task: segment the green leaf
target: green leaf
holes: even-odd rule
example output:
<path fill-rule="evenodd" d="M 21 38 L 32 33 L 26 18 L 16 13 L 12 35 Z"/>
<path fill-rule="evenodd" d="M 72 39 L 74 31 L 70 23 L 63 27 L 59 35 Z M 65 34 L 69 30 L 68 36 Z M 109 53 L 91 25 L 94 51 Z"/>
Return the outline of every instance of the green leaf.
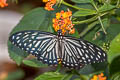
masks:
<path fill-rule="evenodd" d="M 81 69 L 79 70 L 79 74 L 86 75 L 88 75 L 98 71 L 105 70 L 107 66 L 107 62 L 100 62 L 102 63 L 97 63 L 89 64 L 85 66 Z"/>
<path fill-rule="evenodd" d="M 81 10 L 77 11 L 72 15 L 76 17 L 85 16 L 92 15 L 96 14 L 96 11 L 94 10 L 88 9 L 86 10 Z"/>
<path fill-rule="evenodd" d="M 77 29 L 75 29 L 75 33 L 74 34 L 70 34 L 69 36 L 76 37 L 76 38 L 80 38 L 79 33 Z"/>
<path fill-rule="evenodd" d="M 92 10 L 96 9 L 90 4 L 83 4 L 85 5 L 80 4 L 76 4 L 74 5 L 80 8 L 88 9 Z"/>
<path fill-rule="evenodd" d="M 23 71 L 19 69 L 13 72 L 9 72 L 7 78 L 4 80 L 21 80 L 25 75 Z"/>
<path fill-rule="evenodd" d="M 25 15 L 21 20 L 12 31 L 11 34 L 12 34 L 19 31 L 28 30 L 42 30 L 40 29 L 45 30 L 47 30 L 45 29 L 49 26 L 40 26 L 43 25 L 44 22 L 46 18 L 47 11 L 46 11 L 42 8 L 38 8 L 36 9 L 35 9 L 31 11 L 26 14 Z M 12 60 L 13 58 L 14 62 L 15 60 L 17 64 L 20 65 L 22 61 L 28 54 L 20 49 L 13 45 L 12 45 L 10 41 L 8 41 L 8 48 L 9 54 Z"/>
<path fill-rule="evenodd" d="M 8 43 L 8 49 L 9 55 L 11 58 L 12 59 L 19 65 L 23 62 L 22 61 L 26 56 L 27 58 L 28 53 L 26 53 L 18 48 L 14 46 L 9 42 Z"/>
<path fill-rule="evenodd" d="M 119 80 L 120 78 L 120 72 L 118 72 L 112 76 L 111 79 L 112 80 Z"/>
<path fill-rule="evenodd" d="M 89 32 L 86 33 L 86 35 L 84 35 L 84 39 L 89 41 L 100 46 L 102 46 L 104 42 L 109 41 L 109 42 L 113 40 L 120 32 L 119 29 L 120 31 L 120 26 L 119 28 L 120 24 L 109 24 L 109 27 L 105 26 L 107 32 L 107 36 L 105 37 L 104 35 L 100 34 L 100 36 L 98 36 L 96 40 L 93 40 L 94 36 L 95 38 L 95 33 L 99 30 L 100 26 L 101 25 L 97 25 L 96 26 L 97 22 L 96 22 L 92 24 L 91 22 L 90 26 L 92 26 L 96 25 L 94 29 L 93 27 L 90 31 L 89 29 Z M 104 19 L 101 21 L 105 20 L 105 22 L 107 22 L 106 19 Z M 105 23 L 104 25 L 106 25 Z M 87 31 L 88 31 L 88 30 L 87 30 Z"/>
<path fill-rule="evenodd" d="M 48 67 L 48 65 L 47 64 L 43 64 L 43 63 L 35 59 L 30 59 L 32 60 L 23 60 L 23 63 L 29 66 L 34 67 Z"/>
<path fill-rule="evenodd" d="M 93 66 L 89 64 L 89 65 L 84 66 L 80 71 L 79 69 L 79 74 L 87 75 L 93 73 L 95 71 L 94 67 L 91 67 Z"/>
<path fill-rule="evenodd" d="M 110 10 L 115 8 L 115 6 L 109 4 L 105 4 L 98 9 L 100 13 L 101 12 L 102 12 Z"/>
<path fill-rule="evenodd" d="M 88 25 L 88 27 L 83 30 L 84 31 L 80 33 L 80 36 L 85 36 L 83 35 L 87 34 L 87 32 L 91 30 L 91 28 L 92 30 L 94 26 L 95 28 L 95 24 L 96 25 L 100 22 L 96 21 L 94 22 L 92 22 L 92 23 Z M 92 36 L 88 36 L 88 38 L 90 37 Z"/>
<path fill-rule="evenodd" d="M 76 79 L 73 80 L 82 80 L 78 78 Z"/>
<path fill-rule="evenodd" d="M 118 35 L 112 40 L 109 51 L 108 52 L 108 60 L 111 64 L 111 62 L 115 57 L 120 56 L 120 34 Z"/>
<path fill-rule="evenodd" d="M 73 75 L 74 74 L 66 74 L 63 78 L 62 80 L 70 80 Z"/>
<path fill-rule="evenodd" d="M 110 41 L 112 41 L 120 32 L 120 24 L 110 24 L 109 28 L 107 30 L 107 36 Z"/>
<path fill-rule="evenodd" d="M 63 80 L 61 79 L 65 76 L 57 72 L 47 72 L 41 75 L 34 79 L 37 80 Z"/>
<path fill-rule="evenodd" d="M 110 76 L 112 76 L 117 73 L 120 72 L 120 64 L 117 63 L 120 63 L 120 56 L 116 56 L 111 62 L 109 66 L 109 67 Z M 108 54 L 108 56 L 109 56 L 109 55 Z"/>
<path fill-rule="evenodd" d="M 19 31 L 28 30 L 40 30 L 47 31 L 48 25 L 48 21 L 49 19 L 47 11 L 42 8 L 37 8 L 33 10 L 24 15 L 24 16 L 21 20 L 12 31 L 11 34 Z"/>
<path fill-rule="evenodd" d="M 98 45 L 101 45 L 103 43 L 104 39 L 103 37 L 105 36 L 101 35 L 99 37 L 98 36 L 96 40 L 93 40 L 94 36 L 95 38 L 95 34 L 97 31 L 101 31 L 99 30 L 103 31 L 102 30 L 100 25 L 99 27 L 100 23 L 99 21 L 96 21 L 92 22 L 92 23 L 88 25 L 88 27 L 84 29 L 82 33 L 79 35 L 84 36 L 86 36 L 84 38 L 89 41 L 90 41 Z M 103 24 L 105 27 L 106 30 L 108 26 L 108 19 L 106 18 L 104 19 L 102 19 Z M 99 25 L 98 26 L 98 24 L 99 24 Z M 100 30 L 99 29 L 100 27 Z M 101 39 L 101 40 L 100 41 L 100 39 Z"/>
<path fill-rule="evenodd" d="M 70 0 L 76 3 L 91 3 L 91 0 Z"/>

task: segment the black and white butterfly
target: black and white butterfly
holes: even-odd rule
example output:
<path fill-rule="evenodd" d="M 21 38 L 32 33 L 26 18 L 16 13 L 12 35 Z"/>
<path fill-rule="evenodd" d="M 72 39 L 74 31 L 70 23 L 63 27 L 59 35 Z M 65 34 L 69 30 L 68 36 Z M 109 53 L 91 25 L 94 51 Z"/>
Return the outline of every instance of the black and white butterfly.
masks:
<path fill-rule="evenodd" d="M 85 65 L 93 63 L 97 63 L 106 61 L 107 59 L 107 55 L 102 49 L 95 45 L 87 41 L 68 36 L 63 36 L 61 30 L 58 30 L 58 31 L 57 35 L 56 35 L 52 33 L 46 32 L 35 30 L 30 30 L 26 31 L 22 31 L 12 34 L 9 39 L 12 43 L 13 44 L 23 50 L 27 52 L 28 53 L 32 54 L 36 56 L 38 60 L 42 61 L 43 63 L 47 63 L 49 65 L 53 65 L 62 64 L 64 66 L 69 68 L 80 69 Z"/>

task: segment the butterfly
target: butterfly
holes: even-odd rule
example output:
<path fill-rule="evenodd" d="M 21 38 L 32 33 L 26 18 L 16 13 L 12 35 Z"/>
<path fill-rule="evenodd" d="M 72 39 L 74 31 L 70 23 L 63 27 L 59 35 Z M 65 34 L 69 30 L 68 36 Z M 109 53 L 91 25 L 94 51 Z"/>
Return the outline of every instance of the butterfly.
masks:
<path fill-rule="evenodd" d="M 107 54 L 99 47 L 93 44 L 92 43 L 85 40 L 78 38 L 80 39 L 74 38 L 76 37 L 66 36 L 62 35 L 62 31 L 60 30 L 58 30 L 57 35 L 53 34 L 54 33 L 47 32 L 36 30 L 25 30 L 27 31 L 23 31 L 17 32 L 13 34 L 9 37 L 10 42 L 19 48 L 25 51 L 30 54 L 34 55 L 40 61 L 49 65 L 56 65 L 61 64 L 65 67 L 71 68 L 74 69 L 80 69 L 86 65 L 89 64 L 103 62 L 107 60 Z"/>

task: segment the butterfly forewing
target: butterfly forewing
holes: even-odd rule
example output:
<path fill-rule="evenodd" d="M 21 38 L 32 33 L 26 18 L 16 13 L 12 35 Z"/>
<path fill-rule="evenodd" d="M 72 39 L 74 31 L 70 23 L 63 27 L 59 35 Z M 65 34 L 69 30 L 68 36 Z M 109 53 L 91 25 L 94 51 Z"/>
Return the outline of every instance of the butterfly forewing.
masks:
<path fill-rule="evenodd" d="M 57 64 L 57 58 L 59 58 L 58 54 L 56 53 L 58 53 L 57 46 L 58 46 L 57 43 L 56 35 L 51 34 L 53 33 L 44 32 L 33 30 L 29 31 L 21 31 L 14 34 L 9 37 L 11 38 L 9 38 L 12 43 L 23 50 L 27 51 L 26 52 L 34 55 L 38 57 L 37 58 L 41 60 L 45 63 L 50 64 Z"/>

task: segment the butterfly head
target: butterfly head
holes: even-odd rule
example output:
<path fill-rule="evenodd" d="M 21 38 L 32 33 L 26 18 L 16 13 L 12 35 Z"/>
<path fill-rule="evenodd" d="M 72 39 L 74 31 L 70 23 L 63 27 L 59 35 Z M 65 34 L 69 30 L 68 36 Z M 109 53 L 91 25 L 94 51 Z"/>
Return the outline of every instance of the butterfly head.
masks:
<path fill-rule="evenodd" d="M 57 32 L 58 36 L 61 36 L 62 34 L 62 30 L 60 28 Z"/>

